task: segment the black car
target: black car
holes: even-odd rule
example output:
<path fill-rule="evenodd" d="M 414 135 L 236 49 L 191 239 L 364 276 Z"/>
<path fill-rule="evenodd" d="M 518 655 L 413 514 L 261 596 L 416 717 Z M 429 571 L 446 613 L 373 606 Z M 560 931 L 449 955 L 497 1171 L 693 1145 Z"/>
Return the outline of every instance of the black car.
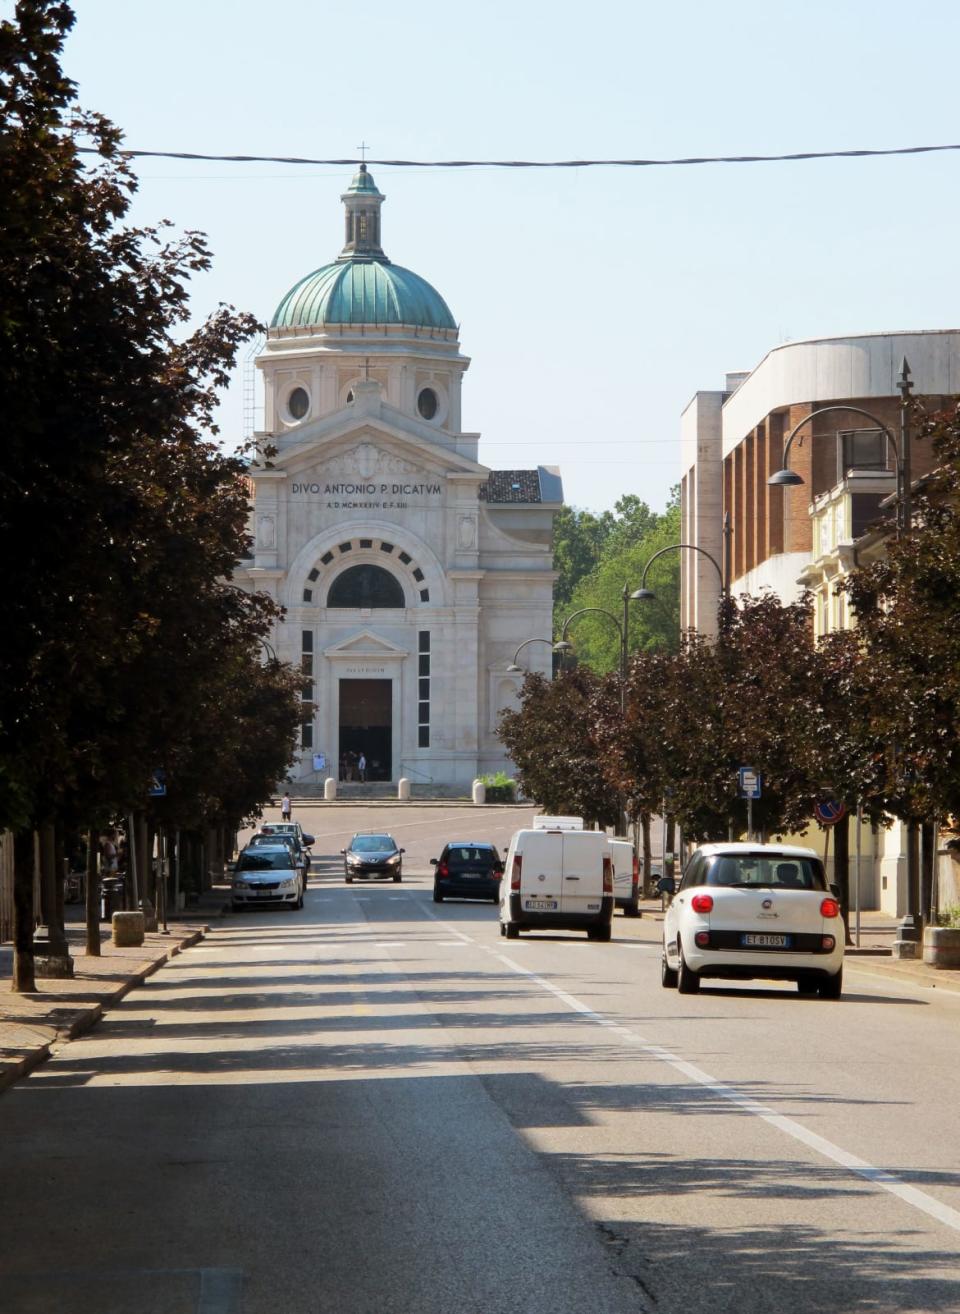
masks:
<path fill-rule="evenodd" d="M 431 859 L 431 865 L 435 866 L 433 900 L 439 903 L 447 896 L 490 900 L 499 904 L 501 881 L 504 869 L 503 862 L 495 846 L 486 842 L 464 841 L 452 841 L 446 844 L 439 859 Z"/>
<path fill-rule="evenodd" d="M 372 877 L 390 878 L 398 884 L 402 878 L 402 854 L 406 851 L 398 847 L 391 835 L 374 833 L 359 833 L 354 836 L 348 848 L 340 851 L 345 860 L 344 875 L 347 883 L 351 883 L 354 878 L 366 879 Z"/>

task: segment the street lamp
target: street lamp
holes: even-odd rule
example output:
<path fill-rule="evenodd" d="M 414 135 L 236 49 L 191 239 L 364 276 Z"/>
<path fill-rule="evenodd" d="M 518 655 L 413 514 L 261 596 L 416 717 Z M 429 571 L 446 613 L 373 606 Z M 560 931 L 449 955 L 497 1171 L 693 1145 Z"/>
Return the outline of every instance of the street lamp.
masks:
<path fill-rule="evenodd" d="M 672 551 L 688 550 L 696 552 L 707 558 L 718 572 L 722 596 L 725 601 L 728 596 L 729 582 L 726 578 L 723 570 L 712 554 L 705 549 L 696 545 L 681 542 L 663 548 L 654 553 L 645 565 L 641 580 L 641 588 L 631 596 L 644 601 L 656 601 L 656 593 L 646 588 L 646 579 L 648 570 L 655 560 L 666 553 Z M 725 536 L 729 533 L 728 517 L 726 515 L 724 532 Z"/>
<path fill-rule="evenodd" d="M 534 643 L 545 643 L 554 648 L 553 640 L 544 638 L 534 637 L 525 640 L 519 645 L 514 655 L 512 663 L 507 667 L 507 671 L 511 673 L 522 673 L 523 669 L 517 664 L 519 655 L 522 649 L 529 644 Z"/>

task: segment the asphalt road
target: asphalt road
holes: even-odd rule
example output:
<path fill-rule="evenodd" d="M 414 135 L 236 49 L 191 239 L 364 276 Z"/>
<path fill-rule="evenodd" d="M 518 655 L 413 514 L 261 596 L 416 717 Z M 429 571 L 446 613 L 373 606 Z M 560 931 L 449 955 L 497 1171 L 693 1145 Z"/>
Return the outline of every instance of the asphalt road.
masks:
<path fill-rule="evenodd" d="M 5 1313 L 142 1314 L 578 1314 L 865 1311 L 875 1314 L 960 1310 L 960 1135 L 955 1114 L 955 1049 L 960 997 L 881 977 L 848 963 L 846 997 L 837 1004 L 801 997 L 790 987 L 706 985 L 695 998 L 660 989 L 655 922 L 617 919 L 611 945 L 547 933 L 503 941 L 492 905 L 431 901 L 426 857 L 436 855 L 440 816 L 407 835 L 404 882 L 345 885 L 336 869 L 339 830 L 317 845 L 331 871 L 313 881 L 303 912 L 263 911 L 231 917 L 126 1000 L 95 1033 L 62 1047 L 48 1065 L 0 1097 L 0 1307 Z"/>

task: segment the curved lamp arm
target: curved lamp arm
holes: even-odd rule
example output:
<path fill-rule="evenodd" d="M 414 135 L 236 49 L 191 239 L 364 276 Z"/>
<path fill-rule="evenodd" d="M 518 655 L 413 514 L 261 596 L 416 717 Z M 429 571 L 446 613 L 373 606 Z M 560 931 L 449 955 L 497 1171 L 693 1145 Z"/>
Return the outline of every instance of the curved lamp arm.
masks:
<path fill-rule="evenodd" d="M 591 612 L 598 612 L 606 616 L 613 621 L 621 635 L 621 643 L 623 640 L 623 629 L 620 621 L 610 612 L 603 608 L 595 607 L 584 607 L 573 613 L 565 620 L 562 630 L 562 640 L 565 642 L 568 628 L 571 622 L 579 616 Z"/>
<path fill-rule="evenodd" d="M 533 637 L 522 642 L 518 647 L 516 651 L 512 662 L 508 669 L 513 671 L 520 670 L 517 664 L 518 657 L 523 648 L 529 644 L 534 643 L 546 643 L 553 648 L 553 640 L 545 638 Z"/>
<path fill-rule="evenodd" d="M 707 558 L 718 572 L 719 579 L 722 593 L 726 591 L 726 585 L 722 569 L 714 557 L 707 550 L 692 544 L 679 543 L 667 546 L 659 550 L 649 559 L 644 568 L 641 581 L 641 590 L 645 589 L 647 573 L 650 567 L 657 558 L 668 552 L 676 550 L 689 550 L 697 552 Z"/>
<path fill-rule="evenodd" d="M 869 420 L 885 433 L 888 440 L 893 446 L 899 467 L 902 457 L 899 444 L 892 431 L 875 415 L 859 407 L 841 404 L 837 404 L 815 410 L 798 422 L 791 431 L 786 441 L 783 454 L 783 470 L 788 469 L 788 459 L 790 448 L 796 435 L 802 427 L 819 416 L 837 411 L 841 411 L 857 414 Z"/>

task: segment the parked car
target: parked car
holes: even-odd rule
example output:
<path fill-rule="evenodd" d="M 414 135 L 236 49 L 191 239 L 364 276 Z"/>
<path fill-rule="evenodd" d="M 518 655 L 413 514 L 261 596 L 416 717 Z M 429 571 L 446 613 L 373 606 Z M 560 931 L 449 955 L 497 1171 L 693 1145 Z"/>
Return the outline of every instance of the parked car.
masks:
<path fill-rule="evenodd" d="M 495 903 L 499 902 L 501 881 L 504 869 L 502 860 L 496 847 L 490 843 L 458 840 L 448 842 L 444 847 L 439 858 L 429 860 L 434 870 L 433 901 L 438 903 L 449 897 L 491 900 Z"/>
<path fill-rule="evenodd" d="M 296 909 L 304 907 L 304 874 L 297 864 L 289 845 L 280 843 L 274 846 L 260 845 L 248 846 L 241 852 L 235 865 L 231 893 L 232 908 L 236 909 L 253 904 L 278 902 Z"/>
<path fill-rule="evenodd" d="M 838 999 L 841 994 L 845 934 L 836 887 L 828 887 L 821 860 L 813 850 L 794 846 L 720 843 L 701 846 L 690 857 L 677 890 L 665 913 L 663 927 L 662 980 L 664 987 L 678 987 L 681 993 L 697 993 L 703 978 L 741 979 L 766 978 L 795 981 L 801 994 L 816 994 L 825 999 Z"/>
<path fill-rule="evenodd" d="M 275 847 L 279 845 L 284 845 L 289 848 L 302 872 L 306 881 L 310 863 L 309 855 L 299 842 L 296 835 L 281 833 L 255 834 L 248 843 L 247 848 L 256 847 Z"/>
<path fill-rule="evenodd" d="M 517 938 L 521 931 L 541 928 L 585 930 L 590 939 L 610 941 L 614 901 L 613 874 L 608 838 L 604 832 L 583 830 L 580 818 L 536 817 L 533 828 L 519 830 L 510 841 L 500 895 L 500 930 L 507 938 Z"/>
<path fill-rule="evenodd" d="M 390 878 L 398 884 L 402 878 L 402 854 L 406 851 L 398 847 L 391 835 L 379 833 L 357 833 L 352 839 L 348 848 L 339 851 L 344 858 L 344 872 L 346 883 L 351 883 L 355 878 L 366 879 L 373 877 Z"/>
<path fill-rule="evenodd" d="M 640 870 L 638 858 L 632 840 L 620 838 L 610 838 L 609 845 L 613 867 L 615 907 L 623 909 L 624 915 L 631 917 L 640 917 Z"/>

